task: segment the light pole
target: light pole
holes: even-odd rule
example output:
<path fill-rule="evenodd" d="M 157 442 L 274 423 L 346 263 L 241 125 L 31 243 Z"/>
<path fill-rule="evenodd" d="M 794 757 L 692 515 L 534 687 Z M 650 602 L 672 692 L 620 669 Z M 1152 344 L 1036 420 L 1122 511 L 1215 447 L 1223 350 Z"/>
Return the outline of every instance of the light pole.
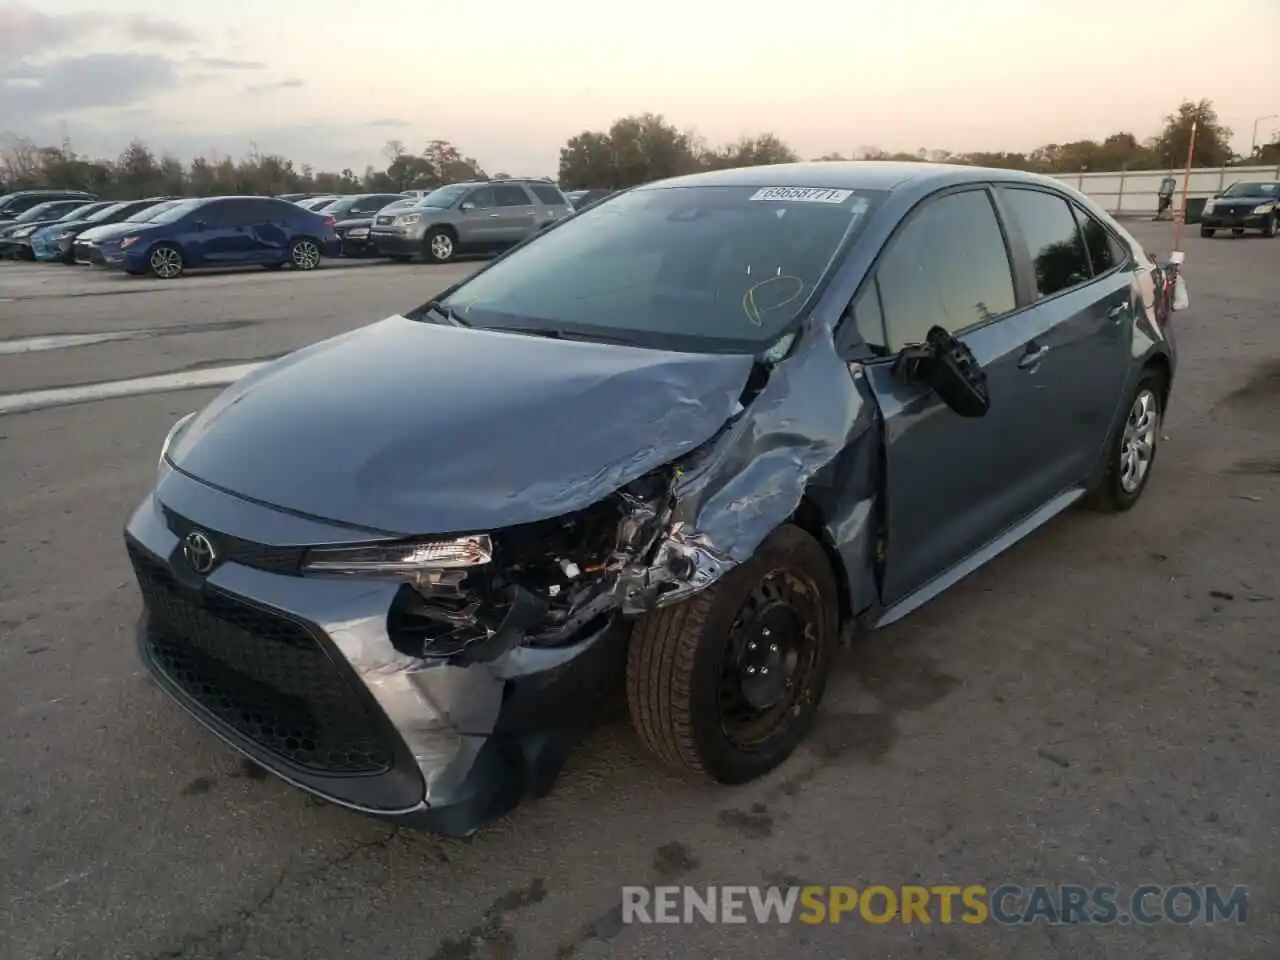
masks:
<path fill-rule="evenodd" d="M 1250 152 L 1249 156 L 1252 158 L 1257 149 L 1258 132 L 1259 124 L 1263 121 L 1273 119 L 1280 118 L 1280 114 L 1272 114 L 1256 118 L 1253 125 L 1253 132 Z"/>

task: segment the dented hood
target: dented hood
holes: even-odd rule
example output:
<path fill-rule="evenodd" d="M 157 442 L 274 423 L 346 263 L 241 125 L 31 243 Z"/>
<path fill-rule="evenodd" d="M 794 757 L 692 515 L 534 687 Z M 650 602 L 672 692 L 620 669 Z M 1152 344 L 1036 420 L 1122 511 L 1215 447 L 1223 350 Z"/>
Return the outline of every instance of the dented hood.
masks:
<path fill-rule="evenodd" d="M 438 325 L 395 317 L 306 348 L 263 367 L 231 386 L 190 422 L 170 448 L 169 459 L 183 472 L 242 497 L 326 519 L 400 535 L 486 530 L 558 516 L 589 506 L 615 489 L 711 439 L 734 412 L 754 362 L 750 356 L 679 353 Z"/>

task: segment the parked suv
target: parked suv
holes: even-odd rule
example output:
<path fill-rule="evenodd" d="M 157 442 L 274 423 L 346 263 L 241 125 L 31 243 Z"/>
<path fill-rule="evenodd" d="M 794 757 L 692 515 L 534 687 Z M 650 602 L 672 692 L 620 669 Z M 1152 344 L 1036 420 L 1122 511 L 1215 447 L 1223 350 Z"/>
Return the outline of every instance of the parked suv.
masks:
<path fill-rule="evenodd" d="M 12 220 L 22 213 L 36 205 L 52 201 L 75 199 L 89 201 L 98 200 L 97 194 L 74 190 L 54 190 L 42 189 L 20 191 L 0 196 L 0 221 Z"/>
<path fill-rule="evenodd" d="M 452 184 L 438 188 L 419 200 L 412 208 L 399 213 L 381 213 L 375 218 L 369 239 L 381 255 L 404 262 L 419 254 L 434 264 L 452 261 L 459 253 L 492 251 L 515 245 L 537 231 L 571 214 L 574 209 L 557 187 L 547 181 L 504 179 L 495 181 L 483 180 Z"/>
<path fill-rule="evenodd" d="M 298 270 L 311 270 L 318 266 L 323 255 L 336 256 L 340 251 L 333 218 L 314 213 L 287 201 L 263 197 L 233 196 L 187 200 L 125 234 L 112 236 L 100 244 L 103 263 L 135 275 L 150 273 L 161 279 L 175 279 L 188 268 L 222 266 L 257 265 L 276 270 L 288 263 Z"/>

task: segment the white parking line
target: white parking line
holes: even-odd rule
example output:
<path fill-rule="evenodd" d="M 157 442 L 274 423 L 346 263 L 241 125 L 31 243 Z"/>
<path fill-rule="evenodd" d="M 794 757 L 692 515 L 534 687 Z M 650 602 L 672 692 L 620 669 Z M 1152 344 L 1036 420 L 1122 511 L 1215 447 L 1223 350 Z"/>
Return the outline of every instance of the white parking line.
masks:
<path fill-rule="evenodd" d="M 29 411 L 84 402 L 229 384 L 265 365 L 264 361 L 115 381 L 41 390 L 0 396 L 0 415 Z"/>
<path fill-rule="evenodd" d="M 152 329 L 135 330 L 88 334 L 68 334 L 0 340 L 0 355 L 17 354 L 54 350 L 112 342 L 151 338 L 163 331 Z"/>

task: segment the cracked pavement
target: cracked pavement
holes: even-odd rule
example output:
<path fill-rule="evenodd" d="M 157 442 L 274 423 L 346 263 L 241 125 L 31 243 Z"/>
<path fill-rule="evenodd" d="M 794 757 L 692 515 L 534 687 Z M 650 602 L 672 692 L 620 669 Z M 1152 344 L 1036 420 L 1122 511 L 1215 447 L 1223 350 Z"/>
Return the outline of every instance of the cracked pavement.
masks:
<path fill-rule="evenodd" d="M 730 790 L 683 780 L 650 763 L 617 709 L 573 756 L 555 790 L 465 842 L 394 829 L 311 799 L 242 761 L 178 711 L 143 675 L 131 643 L 139 602 L 119 536 L 124 519 L 149 486 L 164 429 L 215 394 L 208 389 L 108 400 L 0 417 L 0 957 L 43 958 L 546 960 L 822 957 L 873 960 L 920 957 L 1272 960 L 1280 953 L 1280 776 L 1277 772 L 1280 573 L 1280 239 L 1186 239 L 1192 308 L 1175 319 L 1181 364 L 1152 486 L 1133 513 L 1113 518 L 1072 510 L 920 611 L 842 652 L 818 730 L 790 762 L 765 780 Z M 134 286 L 68 268 L 0 264 L 0 339 L 174 327 L 171 335 L 0 356 L 0 391 L 32 390 L 269 357 L 420 303 L 470 268 L 364 266 L 305 275 L 230 272 Z M 625 926 L 618 903 L 623 884 L 941 884 L 1248 884 L 1249 914 L 1245 925 L 1132 927 L 951 925 Z M 1138 223 L 1130 227 L 1156 253 L 1170 249 L 1170 225 Z"/>

